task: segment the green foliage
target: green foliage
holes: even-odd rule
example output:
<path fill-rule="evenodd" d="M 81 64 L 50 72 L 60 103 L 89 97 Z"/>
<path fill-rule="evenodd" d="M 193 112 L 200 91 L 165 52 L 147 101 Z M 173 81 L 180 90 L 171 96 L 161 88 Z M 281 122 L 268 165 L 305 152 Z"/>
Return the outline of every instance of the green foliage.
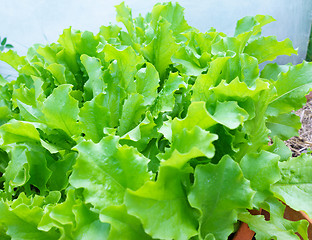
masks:
<path fill-rule="evenodd" d="M 58 42 L 46 46 L 36 45 L 28 50 L 27 56 L 20 56 L 12 50 L 0 53 L 0 60 L 9 63 L 20 75 L 12 82 L 0 81 L 0 239 L 209 239 L 226 240 L 239 220 L 247 223 L 256 233 L 256 239 L 297 239 L 296 231 L 306 240 L 307 222 L 303 220 L 294 222 L 283 219 L 284 206 L 281 201 L 312 216 L 312 202 L 311 177 L 312 157 L 307 154 L 294 159 L 283 141 L 297 134 L 301 122 L 292 112 L 302 107 L 306 95 L 312 87 L 312 63 L 304 62 L 296 66 L 268 64 L 260 72 L 259 63 L 273 60 L 280 55 L 289 55 L 297 53 L 288 39 L 278 42 L 274 36 L 261 37 L 261 28 L 275 19 L 269 16 L 246 17 L 238 21 L 234 37 L 228 36 L 213 29 L 203 33 L 187 24 L 181 6 L 175 3 L 158 4 L 144 17 L 133 18 L 131 10 L 122 3 L 116 7 L 118 21 L 124 24 L 124 29 L 116 25 L 102 26 L 98 34 L 65 29 Z M 261 216 L 252 216 L 248 209 L 266 209 L 272 216 L 268 222 Z M 270 136 L 274 144 L 268 145 Z"/>
<path fill-rule="evenodd" d="M 237 220 L 237 213 L 247 208 L 251 208 L 251 200 L 255 192 L 251 188 L 248 180 L 244 178 L 242 171 L 236 162 L 228 156 L 224 156 L 217 165 L 212 164 L 202 165 L 198 166 L 195 170 L 195 181 L 188 197 L 191 205 L 201 211 L 201 216 L 199 220 L 199 233 L 203 240 L 204 238 L 210 234 L 214 235 L 215 239 L 226 239 L 234 229 L 234 224 Z"/>
<path fill-rule="evenodd" d="M 307 61 L 311 62 L 312 60 L 312 26 L 311 24 L 311 28 L 309 41 L 307 51 L 306 57 L 306 61 Z"/>
<path fill-rule="evenodd" d="M 8 49 L 12 49 L 13 47 L 13 45 L 8 43 L 7 42 L 7 37 L 4 37 L 2 40 L 0 36 L 0 52 L 1 52 Z M 7 80 L 5 79 L 8 77 L 3 77 L 0 73 L 0 83 L 1 85 L 6 83 Z"/>
<path fill-rule="evenodd" d="M 9 49 L 13 48 L 13 45 L 8 43 L 7 42 L 7 37 L 4 37 L 2 40 L 0 36 L 0 51 L 4 51 L 5 49 Z"/>

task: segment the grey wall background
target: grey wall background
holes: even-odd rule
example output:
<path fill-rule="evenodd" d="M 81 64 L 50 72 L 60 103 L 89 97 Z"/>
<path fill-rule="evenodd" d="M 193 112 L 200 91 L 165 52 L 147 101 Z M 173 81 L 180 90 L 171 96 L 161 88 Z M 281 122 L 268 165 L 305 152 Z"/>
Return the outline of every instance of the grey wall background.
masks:
<path fill-rule="evenodd" d="M 8 37 L 8 42 L 14 44 L 14 50 L 20 54 L 25 55 L 28 47 L 36 43 L 48 44 L 56 41 L 64 28 L 71 26 L 75 29 L 83 30 L 87 30 L 97 33 L 100 26 L 109 24 L 109 22 L 116 23 L 114 6 L 122 2 L 115 0 L 22 0 L 0 0 L 0 37 L 4 36 Z M 290 62 L 295 64 L 300 63 L 305 57 L 312 18 L 312 0 L 296 0 L 296 1 L 284 0 L 182 0 L 177 1 L 185 8 L 185 17 L 189 24 L 204 32 L 212 27 L 229 35 L 233 34 L 237 20 L 247 15 L 268 14 L 274 17 L 276 21 L 264 27 L 263 31 L 263 35 L 276 35 L 279 41 L 288 37 L 292 40 L 295 48 L 298 48 L 298 56 L 282 57 L 277 60 L 281 65 Z M 126 5 L 132 8 L 132 13 L 134 17 L 141 13 L 144 15 L 158 2 L 165 2 L 167 1 L 141 0 L 125 0 Z M 0 68 L 1 73 L 6 72 L 12 75 L 12 71 L 5 64 L 1 63 Z"/>

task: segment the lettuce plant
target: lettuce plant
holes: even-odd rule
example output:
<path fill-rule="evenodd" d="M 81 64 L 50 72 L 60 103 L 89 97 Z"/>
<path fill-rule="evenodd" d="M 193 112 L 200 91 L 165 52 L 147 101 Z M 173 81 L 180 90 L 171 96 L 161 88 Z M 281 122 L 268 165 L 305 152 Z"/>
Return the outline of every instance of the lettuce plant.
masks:
<path fill-rule="evenodd" d="M 7 41 L 7 37 L 4 37 L 2 40 L 0 36 L 0 52 L 8 49 L 12 49 L 13 47 L 13 45 L 12 44 L 8 44 Z M 3 77 L 0 73 L 0 84 L 1 82 L 3 83 L 7 82 L 3 79 L 6 79 L 10 76 L 7 76 Z"/>
<path fill-rule="evenodd" d="M 283 141 L 297 134 L 301 121 L 293 112 L 305 104 L 305 97 L 312 85 L 312 64 L 304 62 L 296 66 L 267 63 L 260 72 L 259 63 L 274 60 L 277 56 L 297 53 L 289 39 L 278 41 L 275 36 L 261 37 L 261 27 L 275 20 L 269 16 L 246 17 L 238 21 L 233 38 L 212 28 L 204 34 L 186 23 L 181 5 L 169 3 L 158 4 L 144 17 L 132 17 L 131 10 L 122 3 L 117 6 L 117 20 L 123 23 L 123 28 L 116 25 L 103 26 L 97 35 L 87 31 L 83 32 L 65 29 L 58 42 L 47 45 L 35 45 L 28 50 L 27 56 L 19 56 L 11 50 L 0 54 L 0 58 L 18 71 L 18 78 L 10 82 L 1 82 L 0 91 L 0 235 L 2 239 L 207 239 L 226 240 L 235 230 L 240 220 L 246 222 L 256 233 L 256 239 L 298 239 L 297 232 L 306 240 L 308 223 L 304 220 L 292 222 L 283 218 L 284 203 L 297 210 L 302 210 L 312 217 L 312 157 L 306 154 L 294 159 Z M 263 216 L 252 216 L 248 210 L 262 208 L 270 213 L 270 220 L 266 221 Z"/>

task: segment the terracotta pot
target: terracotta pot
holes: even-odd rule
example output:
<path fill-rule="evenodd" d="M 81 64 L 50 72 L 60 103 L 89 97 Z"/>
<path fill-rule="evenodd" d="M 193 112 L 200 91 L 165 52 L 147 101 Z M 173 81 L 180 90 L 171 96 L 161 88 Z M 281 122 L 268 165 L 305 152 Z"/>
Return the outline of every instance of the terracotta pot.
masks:
<path fill-rule="evenodd" d="M 242 222 L 238 230 L 235 235 L 234 234 L 233 240 L 252 240 L 254 235 L 255 235 L 255 232 L 250 229 L 246 223 Z"/>
<path fill-rule="evenodd" d="M 255 234 L 255 232 L 251 230 L 247 224 L 243 222 L 242 222 L 238 230 L 235 234 L 232 240 L 252 240 Z M 265 216 L 265 219 L 268 220 L 266 216 L 268 214 L 264 215 L 264 211 L 261 208 L 260 211 L 256 210 L 249 210 L 249 212 L 253 215 L 259 215 L 261 214 Z"/>
<path fill-rule="evenodd" d="M 286 205 L 286 208 L 284 214 L 284 218 L 293 221 L 297 221 L 302 219 L 306 219 L 309 223 L 308 230 L 308 236 L 309 240 L 312 240 L 312 220 L 308 217 L 307 213 L 306 215 L 303 211 L 297 211 L 293 209 Z M 298 234 L 297 234 L 300 238 L 301 239 L 302 239 L 300 235 Z"/>
<path fill-rule="evenodd" d="M 311 92 L 307 95 L 306 96 L 307 101 L 310 101 L 312 98 L 312 92 Z"/>
<path fill-rule="evenodd" d="M 286 205 L 285 211 L 284 214 L 284 218 L 289 220 L 292 221 L 297 221 L 302 219 L 306 219 L 309 223 L 308 232 L 308 236 L 309 240 L 312 240 L 312 220 L 302 211 L 297 211 L 293 209 Z M 242 222 L 238 230 L 235 234 L 232 240 L 252 240 L 255 234 L 255 232 L 251 230 L 248 226 L 248 224 Z M 269 220 L 270 217 L 268 212 L 264 210 L 260 209 L 260 211 L 254 210 L 252 210 L 249 212 L 253 215 L 260 215 L 258 214 L 264 215 L 265 219 L 265 220 Z M 301 239 L 303 238 L 297 233 L 296 233 L 300 238 Z"/>

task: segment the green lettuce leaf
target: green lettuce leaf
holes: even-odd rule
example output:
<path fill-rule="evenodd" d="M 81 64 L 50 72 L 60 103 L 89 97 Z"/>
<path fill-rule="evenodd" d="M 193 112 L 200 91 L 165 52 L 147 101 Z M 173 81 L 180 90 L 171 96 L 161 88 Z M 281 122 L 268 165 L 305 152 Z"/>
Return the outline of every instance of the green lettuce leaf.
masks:
<path fill-rule="evenodd" d="M 248 43 L 249 44 L 245 47 L 244 52 L 258 59 L 258 62 L 261 63 L 266 61 L 270 61 L 274 60 L 277 56 L 282 55 L 286 55 L 290 56 L 292 54 L 297 54 L 297 52 L 293 47 L 292 42 L 288 39 L 286 39 L 280 42 L 277 41 L 276 37 L 272 36 L 268 36 L 270 37 L 262 37 Z"/>
<path fill-rule="evenodd" d="M 210 67 L 208 70 L 207 74 L 205 74 L 199 75 L 195 82 L 193 86 L 193 91 L 192 100 L 195 101 L 206 101 L 210 98 L 209 89 L 211 86 L 215 86 L 218 85 L 221 80 L 221 75 L 222 71 L 225 66 L 225 65 L 229 59 L 229 57 L 221 57 L 216 59 L 210 63 Z"/>
<path fill-rule="evenodd" d="M 15 51 L 11 50 L 10 50 L 6 52 L 0 52 L 0 60 L 5 62 L 9 64 L 11 66 L 17 71 L 19 71 L 21 66 L 28 64 L 25 58 L 26 57 L 20 57 Z"/>
<path fill-rule="evenodd" d="M 251 200 L 255 192 L 250 187 L 249 181 L 244 178 L 242 171 L 237 163 L 228 156 L 224 156 L 217 165 L 210 164 L 197 166 L 194 174 L 195 181 L 188 196 L 189 201 L 192 207 L 199 209 L 201 214 L 199 221 L 200 221 L 199 231 L 200 235 L 204 240 L 208 234 L 213 234 L 216 239 L 226 239 L 234 229 L 234 225 L 237 221 L 237 214 L 245 208 L 251 207 Z"/>
<path fill-rule="evenodd" d="M 103 78 L 103 72 L 101 68 L 101 63 L 99 59 L 92 57 L 88 57 L 90 56 L 83 54 L 85 55 L 81 55 L 81 61 L 84 66 L 85 67 L 89 77 L 88 81 L 86 82 L 84 86 L 85 94 L 85 100 L 89 100 L 101 93 L 105 92 L 106 85 Z"/>
<path fill-rule="evenodd" d="M 154 238 L 167 239 L 188 239 L 197 234 L 197 222 L 194 210 L 189 204 L 186 198 L 185 190 L 181 182 L 181 173 L 176 169 L 168 166 L 160 167 L 158 178 L 156 182 L 150 181 L 146 182 L 143 186 L 136 191 L 127 190 L 125 198 L 125 203 L 129 213 L 140 219 L 146 232 Z M 159 212 L 163 212 L 160 216 Z"/>
<path fill-rule="evenodd" d="M 74 164 L 77 157 L 77 155 L 74 151 L 69 153 L 65 154 L 62 158 L 57 161 L 52 162 L 49 166 L 49 168 L 52 172 L 50 178 L 47 183 L 49 190 L 56 190 L 60 191 L 67 188 L 68 186 L 68 178 L 70 174 L 72 171 L 72 167 Z"/>
<path fill-rule="evenodd" d="M 243 172 L 245 178 L 249 180 L 252 189 L 257 191 L 254 197 L 253 202 L 258 208 L 260 206 L 258 204 L 262 202 L 267 198 L 273 194 L 270 190 L 273 184 L 280 180 L 281 176 L 280 175 L 280 171 L 278 166 L 278 162 L 280 158 L 279 155 L 264 151 L 259 152 L 261 153 L 246 154 L 240 162 L 240 166 Z"/>
<path fill-rule="evenodd" d="M 0 201 L 0 222 L 4 224 L 7 229 L 6 234 L 11 237 L 12 240 L 24 239 L 26 240 L 37 239 L 35 240 L 44 239 L 52 240 L 59 239 L 60 235 L 54 228 L 49 231 L 42 231 L 38 229 L 38 225 L 41 219 L 44 214 L 44 211 L 42 207 L 43 203 L 43 197 L 37 196 L 31 199 L 27 198 L 24 193 L 21 193 L 18 199 L 17 199 L 12 202 L 6 202 Z"/>
<path fill-rule="evenodd" d="M 268 116 L 266 125 L 269 130 L 270 128 L 270 137 L 273 138 L 274 136 L 278 136 L 279 138 L 283 140 L 287 140 L 294 136 L 299 136 L 298 132 L 301 127 L 301 124 L 300 117 L 293 113 L 288 113 L 286 114 L 282 114 L 277 116 L 277 117 L 272 116 Z"/>
<path fill-rule="evenodd" d="M 90 139 L 94 142 L 98 143 L 104 136 L 104 129 L 105 127 L 109 127 L 111 126 L 110 122 L 110 118 L 108 109 L 105 105 L 105 97 L 104 93 L 101 93 L 98 95 L 90 101 L 85 103 L 83 107 L 80 108 L 79 116 L 80 124 L 81 122 L 82 131 L 85 135 L 85 139 Z"/>
<path fill-rule="evenodd" d="M 254 87 L 250 88 L 245 82 L 241 82 L 238 78 L 235 78 L 234 80 L 229 83 L 226 83 L 226 81 L 222 80 L 219 85 L 211 89 L 216 96 L 218 100 L 223 101 L 236 100 L 234 101 L 242 102 L 250 98 L 256 99 L 258 93 L 264 90 L 268 89 L 268 83 L 265 82 L 260 79 L 257 79 Z"/>
<path fill-rule="evenodd" d="M 123 203 L 123 198 L 127 188 L 136 190 L 142 186 L 150 177 L 150 175 L 147 171 L 147 164 L 148 160 L 135 149 L 131 147 L 118 145 L 118 137 L 112 136 L 108 136 L 103 138 L 100 142 L 96 144 L 90 141 L 86 142 L 82 142 L 75 147 L 79 153 L 78 157 L 74 166 L 72 174 L 69 179 L 71 185 L 77 188 L 84 188 L 84 193 L 85 201 L 93 204 L 96 208 L 101 209 L 110 206 L 118 205 Z"/>
<path fill-rule="evenodd" d="M 45 117 L 46 124 L 52 128 L 57 128 L 61 129 L 66 132 L 70 136 L 79 134 L 79 125 L 77 121 L 78 119 L 79 108 L 78 107 L 78 101 L 70 96 L 71 85 L 63 84 L 54 90 L 50 96 L 43 102 L 43 107 L 42 111 Z"/>
<path fill-rule="evenodd" d="M 118 22 L 122 22 L 126 28 L 131 37 L 132 36 L 134 35 L 134 26 L 132 16 L 132 10 L 126 6 L 125 5 L 123 1 L 122 3 L 116 6 L 115 5 L 117 14 L 116 19 Z"/>
<path fill-rule="evenodd" d="M 0 127 L 0 133 L 2 145 L 5 145 L 13 143 L 33 142 L 35 143 L 40 141 L 39 133 L 33 125 L 25 122 L 18 121 L 13 119 L 13 120 L 5 124 Z"/>
<path fill-rule="evenodd" d="M 27 184 L 26 189 L 32 185 L 36 187 L 43 193 L 47 190 L 46 185 L 52 173 L 48 166 L 48 162 L 50 162 L 50 158 L 48 154 L 45 149 L 37 145 L 33 145 L 24 143 L 14 147 L 9 147 L 8 152 L 10 160 L 4 174 L 5 184 L 5 190 L 10 193 L 13 193 L 15 187 L 23 186 Z"/>
<path fill-rule="evenodd" d="M 143 121 L 133 129 L 125 134 L 125 135 L 121 137 L 121 141 L 119 142 L 125 142 L 130 145 L 136 147 L 140 152 L 144 150 L 152 139 L 156 139 L 159 137 L 160 133 L 157 132 L 157 126 L 150 112 L 147 112 L 145 117 Z"/>
<path fill-rule="evenodd" d="M 176 131 L 173 135 L 171 142 L 171 147 L 169 151 L 162 155 L 158 156 L 166 160 L 160 164 L 163 166 L 171 166 L 179 168 L 179 169 L 183 167 L 190 159 L 198 157 L 206 157 L 211 159 L 214 155 L 215 149 L 212 143 L 214 141 L 218 138 L 218 136 L 202 129 L 196 125 L 193 129 L 189 130 L 185 128 L 181 129 L 177 129 L 176 127 L 172 126 L 175 132 Z"/>
<path fill-rule="evenodd" d="M 174 38 L 172 30 L 170 29 L 171 25 L 169 22 L 162 18 L 158 22 L 156 29 L 156 34 L 152 42 L 147 45 L 142 49 L 143 55 L 147 60 L 153 64 L 159 73 L 159 75 L 162 80 L 166 77 L 166 73 L 167 69 L 172 62 L 171 58 L 176 51 L 177 51 L 179 47 Z"/>
<path fill-rule="evenodd" d="M 64 65 L 56 63 L 53 63 L 46 67 L 47 70 L 51 72 L 55 79 L 54 83 L 56 84 L 54 85 L 59 85 L 68 83 L 69 84 L 75 84 L 75 80 L 73 75 Z"/>
<path fill-rule="evenodd" d="M 148 239 L 153 239 L 146 233 L 145 233 L 141 223 L 137 218 L 133 216 L 128 214 L 125 205 L 119 206 L 111 206 L 102 210 L 100 216 L 100 220 L 105 223 L 110 223 L 110 230 L 109 234 L 107 238 L 108 240 L 121 239 L 125 239 L 134 240 L 139 238 L 143 240 Z"/>
<path fill-rule="evenodd" d="M 118 79 L 119 85 L 121 87 L 128 93 L 135 93 L 135 86 L 134 77 L 137 72 L 136 66 L 143 63 L 143 57 L 136 54 L 132 47 L 128 47 L 123 50 L 119 50 L 109 44 L 104 46 L 103 52 L 105 53 L 105 61 L 109 62 L 116 59 L 117 65 L 111 65 L 111 70 Z"/>
<path fill-rule="evenodd" d="M 260 77 L 265 78 L 267 79 L 276 81 L 280 73 L 282 72 L 286 73 L 289 69 L 291 65 L 292 64 L 284 65 L 279 65 L 276 63 L 270 63 L 266 64 L 261 72 Z"/>
<path fill-rule="evenodd" d="M 151 105 L 158 95 L 157 88 L 158 90 L 159 84 L 159 76 L 157 71 L 153 65 L 147 62 L 145 68 L 142 68 L 137 72 L 135 76 L 136 82 L 136 92 L 140 94 L 144 97 L 144 105 Z"/>
<path fill-rule="evenodd" d="M 273 139 L 273 144 L 269 146 L 269 145 L 264 147 L 263 150 L 276 154 L 280 156 L 280 160 L 278 160 L 282 162 L 288 160 L 292 155 L 292 153 L 290 149 L 286 146 L 285 142 L 280 139 L 279 138 L 275 136 Z"/>
<path fill-rule="evenodd" d="M 309 90 L 312 86 L 311 82 L 312 80 L 312 72 L 311 63 L 304 62 L 295 66 L 291 66 L 286 73 L 281 73 L 278 78 L 273 84 L 276 89 L 277 93 L 271 100 L 270 104 L 268 107 L 267 114 L 271 116 L 277 116 L 277 115 L 291 112 L 293 110 L 297 110 L 302 107 L 306 100 L 305 95 L 308 94 Z"/>
<path fill-rule="evenodd" d="M 178 51 L 171 57 L 172 61 L 175 65 L 180 71 L 180 72 L 184 73 L 188 75 L 198 76 L 199 75 L 209 67 L 207 65 L 203 66 L 201 65 L 200 61 L 197 57 L 192 51 L 193 50 L 186 48 L 188 47 L 180 47 Z"/>
<path fill-rule="evenodd" d="M 155 29 L 160 19 L 163 18 L 165 19 L 171 24 L 170 28 L 173 32 L 175 36 L 176 35 L 184 32 L 188 30 L 191 30 L 191 28 L 187 23 L 184 17 L 184 8 L 182 7 L 177 3 L 173 3 L 169 2 L 170 3 L 162 4 L 156 4 L 153 8 L 152 12 L 151 13 L 151 26 Z"/>
<path fill-rule="evenodd" d="M 192 102 L 189 107 L 187 115 L 184 119 L 180 119 L 176 118 L 174 126 L 175 126 L 181 129 L 185 128 L 190 129 L 197 125 L 203 129 L 207 129 L 219 123 L 231 129 L 234 129 L 240 126 L 243 122 L 247 120 L 249 116 L 245 110 L 238 106 L 237 102 L 233 101 L 227 102 L 217 102 L 214 112 L 214 114 L 210 114 L 207 110 L 204 102 Z"/>
<path fill-rule="evenodd" d="M 60 230 L 61 234 L 61 239 L 73 239 L 86 240 L 92 238 L 96 239 L 99 238 L 107 238 L 109 231 L 109 224 L 100 222 L 99 218 L 99 214 L 92 211 L 76 196 L 74 191 L 72 189 L 68 191 L 66 199 L 64 202 L 53 205 L 47 205 L 44 213 L 38 225 L 38 229 L 47 232 L 52 230 L 56 228 Z"/>
<path fill-rule="evenodd" d="M 237 21 L 237 22 L 234 35 L 240 42 L 241 40 L 240 49 L 241 53 L 244 49 L 246 44 L 249 39 L 256 38 L 260 33 L 261 35 L 261 28 L 265 25 L 275 20 L 274 18 L 268 15 L 257 15 L 255 16 L 248 16 L 241 19 Z"/>
<path fill-rule="evenodd" d="M 239 219 L 244 222 L 247 223 L 251 230 L 256 232 L 255 236 L 257 240 L 262 240 L 275 238 L 278 239 L 301 239 L 294 233 L 299 232 L 303 239 L 308 239 L 307 232 L 308 222 L 304 220 L 296 221 L 291 221 L 284 219 L 283 214 L 284 216 L 285 205 L 275 199 L 269 199 L 266 204 L 268 205 L 264 208 L 270 212 L 270 220 L 268 221 L 265 220 L 263 215 L 252 215 L 248 212 L 244 212 L 239 214 Z"/>
<path fill-rule="evenodd" d="M 312 180 L 310 172 L 312 167 L 312 157 L 304 154 L 299 157 L 295 158 L 290 158 L 289 160 L 279 163 L 279 166 L 281 173 L 282 178 L 276 183 L 272 186 L 272 190 L 276 195 L 280 199 L 290 206 L 292 208 L 296 210 L 302 210 L 306 212 L 310 216 L 312 216 L 311 199 L 311 182 Z"/>
<path fill-rule="evenodd" d="M 181 88 L 186 88 L 186 86 L 185 79 L 177 73 L 170 73 L 169 77 L 168 78 L 164 84 L 163 87 L 156 98 L 152 107 L 152 108 L 154 115 L 158 115 L 158 112 L 168 111 L 172 111 L 174 107 L 175 103 L 175 98 L 174 93 Z"/>
<path fill-rule="evenodd" d="M 141 121 L 143 117 L 146 110 L 146 107 L 142 104 L 144 103 L 143 96 L 140 94 L 131 94 L 125 101 L 123 107 L 122 113 L 121 116 L 119 123 L 118 134 L 122 136 L 131 130 L 138 125 Z"/>

